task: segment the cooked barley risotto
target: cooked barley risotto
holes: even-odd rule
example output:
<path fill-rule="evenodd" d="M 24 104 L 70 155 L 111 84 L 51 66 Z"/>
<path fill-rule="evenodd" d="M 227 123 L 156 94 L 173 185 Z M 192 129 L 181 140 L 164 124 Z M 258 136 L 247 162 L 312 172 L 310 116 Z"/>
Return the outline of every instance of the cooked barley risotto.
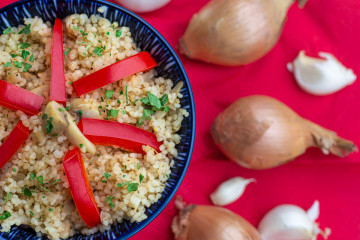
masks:
<path fill-rule="evenodd" d="M 9 231 L 12 225 L 29 225 L 39 234 L 45 234 L 51 239 L 67 238 L 77 233 L 88 234 L 109 229 L 112 224 L 126 219 L 139 222 L 147 218 L 144 211 L 160 198 L 178 153 L 175 147 L 180 141 L 180 136 L 176 133 L 180 128 L 183 118 L 189 115 L 180 105 L 182 82 L 174 86 L 171 79 L 158 78 L 154 69 L 156 64 L 150 55 L 137 47 L 128 28 L 96 15 L 75 14 L 55 23 L 55 27 L 38 17 L 25 19 L 23 26 L 7 28 L 0 37 L 0 167 L 0 223 L 3 231 Z M 143 65 L 136 63 L 135 58 L 143 59 Z"/>

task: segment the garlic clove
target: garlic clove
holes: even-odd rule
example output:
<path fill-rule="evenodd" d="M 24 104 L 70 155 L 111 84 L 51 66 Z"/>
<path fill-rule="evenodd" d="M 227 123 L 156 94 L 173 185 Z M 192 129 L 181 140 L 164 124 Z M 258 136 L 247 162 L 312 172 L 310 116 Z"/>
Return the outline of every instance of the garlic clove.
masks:
<path fill-rule="evenodd" d="M 243 194 L 247 185 L 252 182 L 253 182 L 257 181 L 253 178 L 249 179 L 247 179 L 240 177 L 234 177 L 224 182 L 217 188 L 215 192 L 210 195 L 211 201 L 212 201 L 214 205 L 223 206 L 227 205 L 234 202 L 240 198 Z"/>
<path fill-rule="evenodd" d="M 312 207 L 306 212 L 301 208 L 297 206 L 287 204 L 278 206 L 271 210 L 264 216 L 259 225 L 258 229 L 263 239 L 264 240 L 315 240 L 319 232 L 326 239 L 331 232 L 330 229 L 325 229 L 325 231 L 320 230 L 317 223 L 315 221 L 319 215 L 319 202 L 316 200 Z"/>
<path fill-rule="evenodd" d="M 297 82 L 300 87 L 305 91 L 311 94 L 318 95 L 325 95 L 333 93 L 338 91 L 347 86 L 352 84 L 356 80 L 356 76 L 351 69 L 349 69 L 342 65 L 332 54 L 321 52 L 318 55 L 324 59 L 310 57 L 305 55 L 305 51 L 303 49 L 292 63 L 288 63 L 287 67 L 290 72 L 293 72 Z"/>
<path fill-rule="evenodd" d="M 115 2 L 116 2 L 132 11 L 140 13 L 149 12 L 156 10 L 164 6 L 170 2 L 172 0 L 115 0 Z"/>

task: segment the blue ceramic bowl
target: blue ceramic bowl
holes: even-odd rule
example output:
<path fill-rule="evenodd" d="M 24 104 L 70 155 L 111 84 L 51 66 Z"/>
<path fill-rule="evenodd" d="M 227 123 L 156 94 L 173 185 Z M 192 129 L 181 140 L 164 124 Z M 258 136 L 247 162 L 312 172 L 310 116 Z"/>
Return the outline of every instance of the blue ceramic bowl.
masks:
<path fill-rule="evenodd" d="M 97 233 L 90 236 L 77 235 L 70 238 L 79 240 L 92 239 L 126 239 L 133 235 L 150 223 L 164 208 L 172 198 L 180 185 L 183 179 L 188 167 L 192 153 L 195 136 L 195 116 L 194 101 L 190 84 L 185 71 L 178 57 L 166 40 L 151 26 L 137 15 L 117 5 L 101 0 L 23 0 L 0 9 L 0 32 L 11 26 L 17 26 L 23 23 L 23 18 L 39 16 L 43 19 L 53 23 L 55 18 L 62 18 L 75 13 L 98 14 L 112 21 L 117 21 L 121 25 L 129 27 L 136 43 L 142 50 L 150 52 L 158 64 L 157 71 L 160 76 L 172 79 L 175 83 L 181 81 L 185 83 L 184 87 L 181 92 L 184 96 L 181 101 L 182 108 L 184 108 L 190 113 L 189 117 L 185 118 L 179 133 L 182 136 L 181 143 L 176 146 L 179 155 L 176 159 L 172 172 L 165 189 L 160 200 L 147 209 L 146 213 L 149 218 L 139 223 L 126 221 L 121 224 L 114 225 L 110 230 L 103 233 Z M 46 239 L 46 237 L 38 238 L 33 230 L 25 226 L 14 226 L 10 233 L 0 233 L 0 239 L 25 239 L 29 240 L 38 239 Z M 101 13 L 96 10 L 102 6 L 108 6 L 107 10 Z M 164 226 L 165 229 L 171 226 Z"/>

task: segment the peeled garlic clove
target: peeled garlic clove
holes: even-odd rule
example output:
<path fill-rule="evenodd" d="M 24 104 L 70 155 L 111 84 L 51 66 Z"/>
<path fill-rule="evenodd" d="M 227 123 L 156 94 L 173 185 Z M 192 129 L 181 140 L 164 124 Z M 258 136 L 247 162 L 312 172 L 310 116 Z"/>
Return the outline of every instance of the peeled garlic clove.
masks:
<path fill-rule="evenodd" d="M 310 208 L 308 213 L 301 208 L 297 206 L 293 205 L 281 205 L 273 209 L 267 213 L 261 221 L 258 228 L 263 240 L 292 240 L 296 239 L 307 240 L 315 240 L 319 232 L 326 239 L 330 233 L 330 229 L 326 229 L 323 233 L 319 228 L 314 218 L 319 216 L 319 204 L 317 200 L 311 208 Z"/>
<path fill-rule="evenodd" d="M 114 1 L 120 4 L 126 8 L 132 11 L 140 13 L 153 11 L 158 9 L 164 6 L 170 2 L 170 0 L 116 0 Z"/>
<path fill-rule="evenodd" d="M 247 185 L 252 182 L 255 182 L 255 179 L 251 178 L 252 179 L 245 179 L 241 177 L 234 177 L 222 183 L 210 197 L 214 205 L 223 206 L 227 205 L 234 202 L 240 198 L 244 192 Z"/>
<path fill-rule="evenodd" d="M 325 95 L 333 93 L 340 90 L 345 87 L 352 84 L 356 80 L 356 76 L 351 69 L 349 69 L 342 65 L 332 54 L 321 52 L 319 54 L 320 58 L 321 57 L 325 59 L 309 57 L 305 55 L 305 51 L 300 51 L 298 56 L 293 63 L 289 63 L 288 66 L 289 71 L 294 73 L 297 82 L 302 89 L 307 92 L 311 94 L 318 95 Z"/>

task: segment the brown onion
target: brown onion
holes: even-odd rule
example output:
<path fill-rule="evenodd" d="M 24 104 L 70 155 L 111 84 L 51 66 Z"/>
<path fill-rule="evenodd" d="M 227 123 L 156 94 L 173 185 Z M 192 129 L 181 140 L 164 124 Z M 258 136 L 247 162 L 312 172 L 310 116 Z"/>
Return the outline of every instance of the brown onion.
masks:
<path fill-rule="evenodd" d="M 180 211 L 179 216 L 177 216 L 173 219 L 172 228 L 175 236 L 175 240 L 231 240 L 261 240 L 260 234 L 258 232 L 250 223 L 243 218 L 227 209 L 219 207 L 211 206 L 193 205 L 193 204 L 186 206 L 179 195 L 175 201 L 176 205 Z"/>
<path fill-rule="evenodd" d="M 292 160 L 305 152 L 308 147 L 319 147 L 326 155 L 330 152 L 338 156 L 343 157 L 358 149 L 353 142 L 338 137 L 336 133 L 326 129 L 314 123 L 302 118 L 284 104 L 274 98 L 257 95 L 241 98 L 231 105 L 215 119 L 211 130 L 212 136 L 215 142 L 227 157 L 244 167 L 254 169 L 265 169 L 274 167 L 285 163 Z"/>
<path fill-rule="evenodd" d="M 282 31 L 288 9 L 296 0 L 212 0 L 200 10 L 200 12 L 194 15 L 184 35 L 180 40 L 180 51 L 188 56 L 189 58 L 201 60 L 212 63 L 231 66 L 248 64 L 262 57 L 272 49 L 278 40 Z M 308 0 L 297 0 L 301 8 Z"/>

